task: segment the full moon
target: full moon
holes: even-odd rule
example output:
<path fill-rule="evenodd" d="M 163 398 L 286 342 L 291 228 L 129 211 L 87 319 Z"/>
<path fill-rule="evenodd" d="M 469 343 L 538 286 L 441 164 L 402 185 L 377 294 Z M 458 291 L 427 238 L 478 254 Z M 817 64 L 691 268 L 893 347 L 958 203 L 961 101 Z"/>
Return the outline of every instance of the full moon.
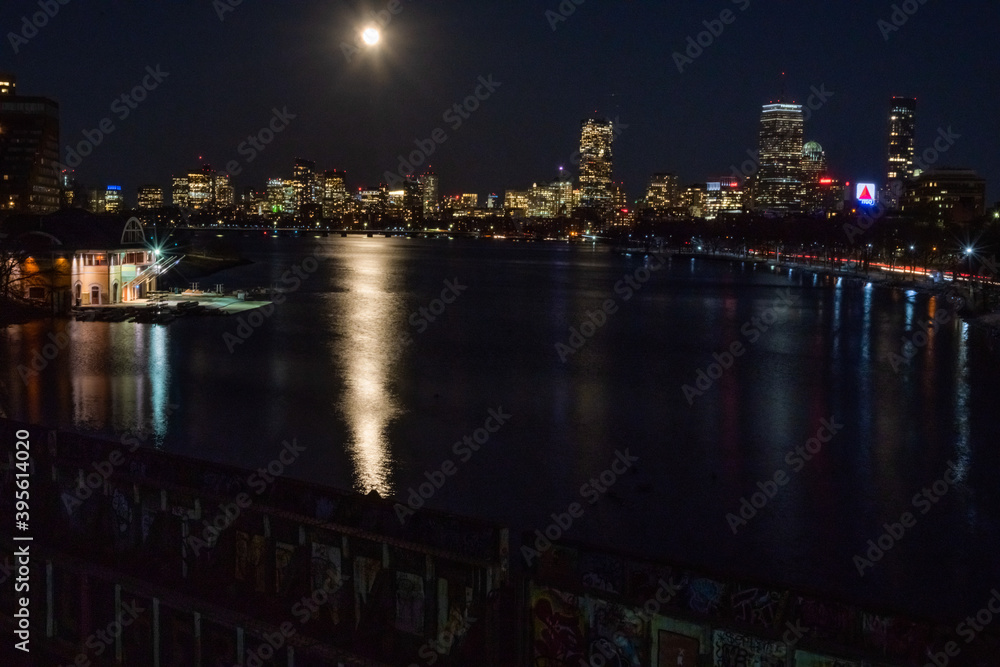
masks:
<path fill-rule="evenodd" d="M 380 35 L 378 30 L 374 28 L 368 28 L 364 30 L 362 35 L 364 42 L 368 45 L 374 45 L 378 43 L 380 39 Z"/>

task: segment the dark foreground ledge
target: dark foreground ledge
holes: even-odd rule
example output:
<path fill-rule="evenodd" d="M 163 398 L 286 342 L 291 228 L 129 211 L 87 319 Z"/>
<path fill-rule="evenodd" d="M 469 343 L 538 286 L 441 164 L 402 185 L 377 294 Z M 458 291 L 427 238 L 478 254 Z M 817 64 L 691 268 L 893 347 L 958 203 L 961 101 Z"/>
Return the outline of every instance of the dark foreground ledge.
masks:
<path fill-rule="evenodd" d="M 0 664 L 67 665 L 303 666 L 452 665 L 567 667 L 598 665 L 673 667 L 677 665 L 853 667 L 933 664 L 995 666 L 1000 649 L 997 626 L 986 624 L 970 641 L 945 619 L 920 619 L 762 582 L 751 582 L 566 541 L 543 549 L 528 568 L 518 552 L 512 560 L 505 526 L 421 509 L 401 524 L 391 501 L 278 477 L 263 479 L 253 472 L 106 441 L 0 419 Z M 27 528 L 17 526 L 16 492 L 27 491 Z M 14 649 L 21 623 L 28 625 L 30 656 Z"/>

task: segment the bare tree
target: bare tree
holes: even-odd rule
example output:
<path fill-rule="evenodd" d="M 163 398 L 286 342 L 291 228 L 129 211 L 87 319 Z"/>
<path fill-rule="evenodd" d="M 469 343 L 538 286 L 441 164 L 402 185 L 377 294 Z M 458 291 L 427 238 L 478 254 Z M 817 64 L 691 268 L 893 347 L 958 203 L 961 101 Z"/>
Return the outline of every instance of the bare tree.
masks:
<path fill-rule="evenodd" d="M 8 235 L 0 233 L 0 302 L 6 302 L 23 301 L 23 283 L 29 276 L 24 273 L 24 263 L 28 256 L 26 252 L 15 247 Z"/>

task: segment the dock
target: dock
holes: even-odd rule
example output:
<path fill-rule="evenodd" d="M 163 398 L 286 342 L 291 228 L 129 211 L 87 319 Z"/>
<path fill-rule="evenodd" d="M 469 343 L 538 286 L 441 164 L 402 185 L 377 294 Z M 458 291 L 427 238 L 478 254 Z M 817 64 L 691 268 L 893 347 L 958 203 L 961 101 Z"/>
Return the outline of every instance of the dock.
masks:
<path fill-rule="evenodd" d="M 170 292 L 153 292 L 148 298 L 138 299 L 123 303 L 80 306 L 73 309 L 72 314 L 76 321 L 97 322 L 122 322 L 167 324 L 182 317 L 203 316 L 227 316 L 243 314 L 273 304 L 271 300 L 264 298 L 268 290 L 260 289 L 227 293 L 190 290 L 178 293 Z"/>

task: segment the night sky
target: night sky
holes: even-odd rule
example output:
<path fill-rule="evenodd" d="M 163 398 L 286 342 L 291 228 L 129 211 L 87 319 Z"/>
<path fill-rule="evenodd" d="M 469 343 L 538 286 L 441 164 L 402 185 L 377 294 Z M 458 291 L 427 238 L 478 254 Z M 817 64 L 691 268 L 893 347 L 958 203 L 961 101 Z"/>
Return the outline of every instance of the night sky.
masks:
<path fill-rule="evenodd" d="M 580 119 L 597 112 L 627 124 L 615 145 L 615 179 L 624 180 L 630 197 L 641 197 L 652 172 L 673 170 L 685 184 L 724 176 L 756 146 L 760 106 L 781 95 L 780 72 L 787 71 L 787 89 L 796 102 L 805 102 L 812 85 L 834 93 L 806 125 L 806 138 L 823 144 L 834 174 L 848 181 L 883 180 L 887 105 L 892 94 L 918 97 L 918 152 L 930 147 L 941 127 L 962 135 L 937 164 L 974 168 L 988 180 L 988 203 L 1000 199 L 1000 134 L 998 128 L 1000 65 L 996 50 L 1000 3 L 990 0 L 909 2 L 918 11 L 886 41 L 877 21 L 891 19 L 894 3 L 881 0 L 737 0 L 649 2 L 622 0 L 585 0 L 554 31 L 545 11 L 559 12 L 559 0 L 399 0 L 402 11 L 390 19 L 379 47 L 346 58 L 342 44 L 355 44 L 371 10 L 384 11 L 389 1 L 244 0 L 220 19 L 217 5 L 238 0 L 174 0 L 170 2 L 71 0 L 15 54 L 8 32 L 21 32 L 21 17 L 39 11 L 37 0 L 6 0 L 0 7 L 0 68 L 18 74 L 20 94 L 49 96 L 61 103 L 62 155 L 107 117 L 116 128 L 77 169 L 77 179 L 89 185 L 123 184 L 131 203 L 138 185 L 149 181 L 169 188 L 170 176 L 207 162 L 220 169 L 233 159 L 243 167 L 234 185 L 263 187 L 268 176 L 290 177 L 295 157 L 316 160 L 320 169 L 347 169 L 349 187 L 379 183 L 385 170 L 397 171 L 398 157 L 440 127 L 447 137 L 429 160 L 440 177 L 442 194 L 503 192 L 553 178 L 577 149 Z M 672 55 L 728 8 L 736 18 L 681 74 Z M 297 116 L 249 165 L 238 145 L 269 123 L 274 107 Z M 115 99 L 142 82 L 147 65 L 170 73 L 124 121 L 111 108 Z M 442 114 L 475 91 L 480 75 L 501 84 L 458 129 Z"/>

